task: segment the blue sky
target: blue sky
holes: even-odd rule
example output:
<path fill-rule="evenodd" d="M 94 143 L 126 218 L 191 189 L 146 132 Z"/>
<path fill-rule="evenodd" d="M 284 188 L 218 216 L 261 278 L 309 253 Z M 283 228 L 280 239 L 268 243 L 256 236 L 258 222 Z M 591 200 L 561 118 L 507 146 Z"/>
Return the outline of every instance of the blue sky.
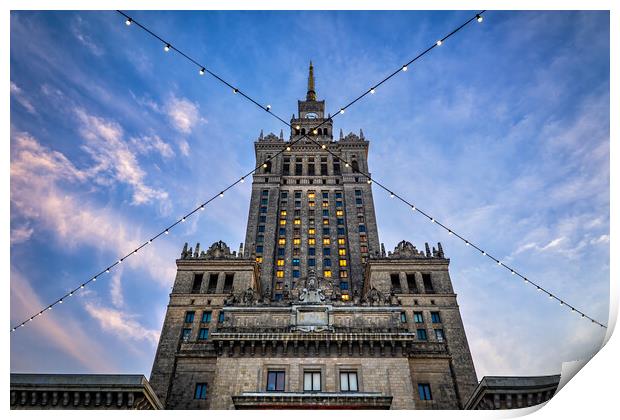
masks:
<path fill-rule="evenodd" d="M 334 121 L 337 130 L 358 132 L 361 127 L 371 143 L 369 159 L 372 175 L 443 222 L 595 318 L 607 323 L 609 292 L 609 15 L 605 12 L 488 12 L 483 23 L 468 27 Z M 21 320 L 106 266 L 253 167 L 253 142 L 262 130 L 279 134 L 282 125 L 175 55 L 112 12 L 12 12 L 11 21 L 11 324 Z M 468 18 L 473 12 L 136 12 L 131 14 L 235 84 L 287 119 L 304 96 L 308 61 L 314 60 L 317 93 L 333 112 Z M 220 238 L 236 249 L 244 237 L 249 201 L 249 183 L 244 183 L 101 281 L 11 336 L 11 370 L 15 372 L 108 372 L 149 374 L 174 275 L 175 261 L 185 241 L 207 246 Z M 534 375 L 560 372 L 561 362 L 587 357 L 598 349 L 605 332 L 566 310 L 374 188 L 380 238 L 389 251 L 403 238 L 419 246 L 440 240 L 451 261 L 451 272 L 478 375 Z"/>

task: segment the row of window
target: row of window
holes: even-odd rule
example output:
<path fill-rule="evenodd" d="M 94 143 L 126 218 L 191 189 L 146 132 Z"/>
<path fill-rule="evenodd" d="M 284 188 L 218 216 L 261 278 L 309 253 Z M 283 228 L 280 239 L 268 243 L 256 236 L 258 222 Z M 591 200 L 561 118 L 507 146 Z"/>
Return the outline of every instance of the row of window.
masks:
<path fill-rule="evenodd" d="M 433 286 L 432 276 L 431 273 L 422 273 L 422 280 L 424 288 L 424 292 L 428 294 L 435 293 L 435 290 Z M 415 273 L 406 273 L 406 280 L 407 286 L 409 293 L 413 293 L 417 294 L 419 292 L 415 278 Z M 391 273 L 390 276 L 392 289 L 393 289 L 398 293 L 402 292 L 400 277 L 399 273 Z"/>
<path fill-rule="evenodd" d="M 209 294 L 214 294 L 217 292 L 217 288 L 220 275 L 220 273 L 209 273 L 209 280 L 206 293 Z M 192 293 L 201 293 L 203 280 L 204 280 L 204 273 L 194 273 L 194 276 L 192 286 Z M 234 281 L 234 273 L 224 273 L 224 282 L 222 290 L 222 293 L 228 293 L 232 290 Z"/>

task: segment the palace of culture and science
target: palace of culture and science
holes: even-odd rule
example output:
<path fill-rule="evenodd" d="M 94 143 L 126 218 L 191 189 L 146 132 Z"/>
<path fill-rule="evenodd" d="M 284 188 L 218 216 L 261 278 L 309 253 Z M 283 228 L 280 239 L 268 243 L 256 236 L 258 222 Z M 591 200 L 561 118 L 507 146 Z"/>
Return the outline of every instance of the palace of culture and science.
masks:
<path fill-rule="evenodd" d="M 462 409 L 478 382 L 448 269 L 449 263 L 440 244 L 419 250 L 408 241 L 401 241 L 392 252 L 386 252 L 379 240 L 371 184 L 361 172 L 368 173 L 368 141 L 362 133 L 334 136 L 332 120 L 325 112 L 325 101 L 317 99 L 313 70 L 310 64 L 306 99 L 298 102 L 298 113 L 292 117 L 290 137 L 261 134 L 255 143 L 256 162 L 269 162 L 254 173 L 245 242 L 234 252 L 222 240 L 203 250 L 185 245 L 177 262 L 177 271 L 149 383 L 165 408 L 227 409 L 331 407 L 335 408 Z M 352 164 L 344 166 L 329 150 Z M 320 146 L 304 137 L 312 136 Z"/>

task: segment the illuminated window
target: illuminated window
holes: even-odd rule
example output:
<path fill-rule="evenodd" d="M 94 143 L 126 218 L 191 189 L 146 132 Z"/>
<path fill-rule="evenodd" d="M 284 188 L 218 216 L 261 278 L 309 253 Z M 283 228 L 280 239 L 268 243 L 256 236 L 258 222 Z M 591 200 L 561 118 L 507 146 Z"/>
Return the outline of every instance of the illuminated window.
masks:
<path fill-rule="evenodd" d="M 256 256 L 256 261 L 257 263 L 261 263 L 263 262 L 263 258 L 262 256 L 258 256 L 257 258 Z"/>
<path fill-rule="evenodd" d="M 323 275 L 326 278 L 331 278 L 331 270 L 324 270 Z"/>
<path fill-rule="evenodd" d="M 339 217 L 344 215 L 344 211 L 342 210 L 337 210 L 336 212 L 336 216 L 340 216 Z"/>
<path fill-rule="evenodd" d="M 309 228 L 308 233 L 310 235 L 314 235 L 315 233 L 315 228 Z"/>
<path fill-rule="evenodd" d="M 286 240 L 285 238 L 281 238 L 278 240 L 278 244 L 280 245 L 284 245 L 286 244 Z"/>
<path fill-rule="evenodd" d="M 323 244 L 325 245 L 329 245 L 331 243 L 330 238 L 323 238 Z"/>
<path fill-rule="evenodd" d="M 296 245 L 300 245 L 301 243 L 301 239 L 299 238 L 294 238 L 293 240 L 293 244 Z"/>
<path fill-rule="evenodd" d="M 345 270 L 341 270 L 339 274 L 340 278 L 347 278 L 348 276 L 348 272 Z"/>
<path fill-rule="evenodd" d="M 329 225 L 329 219 L 323 219 L 323 225 Z"/>
<path fill-rule="evenodd" d="M 283 283 L 281 282 L 277 282 L 275 288 L 277 290 L 282 290 L 283 288 Z"/>
<path fill-rule="evenodd" d="M 277 266 L 284 266 L 284 259 L 278 259 L 277 262 Z"/>
<path fill-rule="evenodd" d="M 350 299 L 350 298 L 349 294 L 342 294 L 341 296 L 341 300 L 344 301 L 349 301 Z"/>
<path fill-rule="evenodd" d="M 315 206 L 315 202 L 313 201 L 309 201 L 309 207 L 313 207 Z"/>
<path fill-rule="evenodd" d="M 301 220 L 299 219 L 294 219 L 294 225 L 299 225 L 301 224 Z"/>
<path fill-rule="evenodd" d="M 361 246 L 360 249 L 361 253 L 367 253 L 368 251 L 368 247 L 366 246 Z"/>
<path fill-rule="evenodd" d="M 285 219 L 281 219 L 280 221 L 280 225 L 282 226 L 286 225 L 286 221 Z"/>
<path fill-rule="evenodd" d="M 283 270 L 279 270 L 276 272 L 276 276 L 279 278 L 283 278 L 284 276 L 284 272 Z"/>
<path fill-rule="evenodd" d="M 338 251 L 338 254 L 341 256 L 345 256 L 346 254 L 346 249 L 342 248 L 341 247 Z"/>
<path fill-rule="evenodd" d="M 308 244 L 311 245 L 315 245 L 316 241 L 315 238 L 309 238 L 308 240 Z"/>
<path fill-rule="evenodd" d="M 343 259 L 340 259 L 339 262 L 340 267 L 346 267 L 347 265 L 347 260 Z"/>
<path fill-rule="evenodd" d="M 313 199 L 315 198 L 315 192 L 309 192 L 308 195 L 308 199 L 312 200 Z"/>
<path fill-rule="evenodd" d="M 322 203 L 322 207 L 326 208 L 329 207 L 329 202 L 327 201 L 323 201 Z"/>
<path fill-rule="evenodd" d="M 285 217 L 287 214 L 286 210 L 281 210 L 280 215 L 283 217 Z"/>
<path fill-rule="evenodd" d="M 339 238 L 338 240 L 338 244 L 341 245 L 345 245 L 345 238 Z"/>
<path fill-rule="evenodd" d="M 299 258 L 295 258 L 292 260 L 292 264 L 295 266 L 299 266 L 300 264 L 300 260 Z"/>
<path fill-rule="evenodd" d="M 300 248 L 293 248 L 293 256 L 300 256 Z"/>

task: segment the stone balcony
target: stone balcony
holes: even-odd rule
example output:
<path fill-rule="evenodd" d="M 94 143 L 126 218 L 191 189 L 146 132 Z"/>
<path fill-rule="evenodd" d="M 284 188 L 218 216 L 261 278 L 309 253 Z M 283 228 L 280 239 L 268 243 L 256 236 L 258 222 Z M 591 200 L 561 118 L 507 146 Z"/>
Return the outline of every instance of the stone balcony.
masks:
<path fill-rule="evenodd" d="M 232 397 L 236 409 L 390 409 L 392 401 L 392 396 L 385 396 L 378 392 L 351 393 L 309 392 L 244 392 L 238 395 Z"/>

